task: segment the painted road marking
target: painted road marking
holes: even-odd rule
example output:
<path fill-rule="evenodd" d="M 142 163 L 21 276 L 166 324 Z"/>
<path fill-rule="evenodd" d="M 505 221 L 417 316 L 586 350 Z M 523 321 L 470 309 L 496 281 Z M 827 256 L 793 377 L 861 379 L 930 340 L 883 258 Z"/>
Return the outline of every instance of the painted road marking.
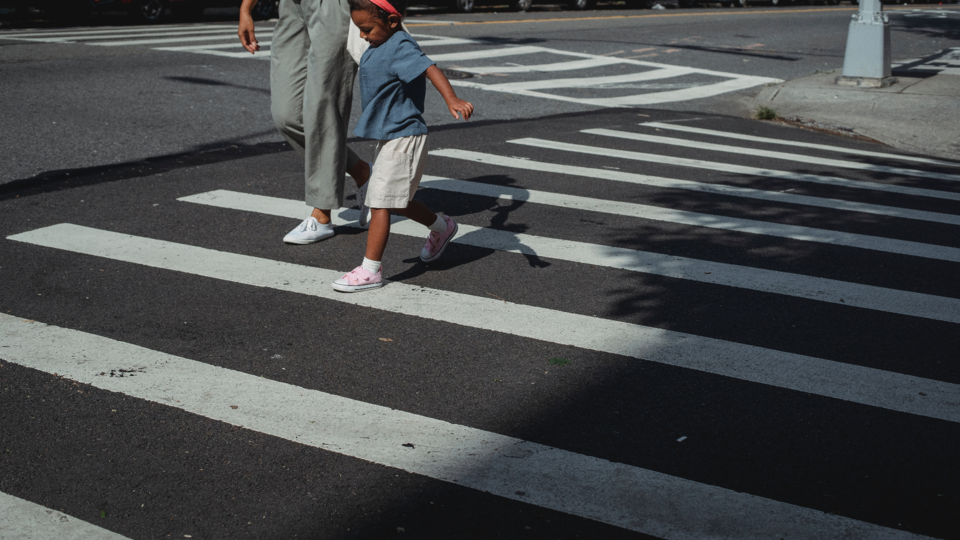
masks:
<path fill-rule="evenodd" d="M 678 210 L 662 207 L 560 194 L 424 175 L 419 186 L 428 188 L 509 200 L 523 201 L 565 208 L 717 229 L 743 233 L 763 235 L 900 254 L 960 263 L 960 249 L 900 240 L 791 225 Z"/>
<path fill-rule="evenodd" d="M 21 540 L 84 540 L 88 539 L 105 540 L 130 540 L 125 537 L 114 533 L 58 511 L 50 509 L 0 491 L 0 539 Z M 9 324 L 10 316 L 2 316 L 0 320 L 0 325 Z M 34 349 L 28 345 L 27 349 Z"/>
<path fill-rule="evenodd" d="M 960 201 L 960 193 L 956 193 L 904 186 L 800 173 L 687 158 L 661 155 L 545 140 L 534 138 L 525 138 L 506 141 L 511 143 L 562 151 L 581 153 L 677 166 L 765 177 L 858 189 L 894 193 L 898 194 Z M 584 133 L 609 136 L 611 130 L 601 129 L 587 129 Z"/>
<path fill-rule="evenodd" d="M 953 181 L 960 181 L 960 175 L 950 174 L 848 161 L 825 158 L 782 152 L 771 151 L 695 141 L 684 139 L 606 129 L 589 129 L 582 132 L 593 134 L 630 140 L 705 150 L 791 161 L 832 167 L 879 172 L 887 174 L 905 176 Z"/>
<path fill-rule="evenodd" d="M 670 540 L 688 540 L 722 535 L 746 539 L 838 537 L 872 539 L 922 538 L 910 533 L 594 457 L 284 383 L 183 358 L 99 336 L 0 314 L 0 336 L 10 352 L 4 352 L 7 361 L 109 391 L 175 408 L 210 419 L 302 444 L 534 505 Z M 98 375 L 122 367 L 140 369 L 136 377 L 103 377 Z M 388 286 L 370 297 L 393 288 Z"/>
<path fill-rule="evenodd" d="M 460 233 L 452 242 L 483 248 L 619 269 L 647 274 L 797 297 L 805 299 L 955 323 L 960 323 L 960 299 L 950 298 L 816 277 L 622 248 L 551 238 L 459 224 Z M 298 219 L 303 212 L 302 201 L 219 190 L 177 199 L 182 201 Z M 425 237 L 425 228 L 414 222 L 398 218 L 390 232 L 406 236 Z M 357 210 L 342 210 L 334 221 L 335 226 L 359 227 Z"/>
<path fill-rule="evenodd" d="M 517 47 L 495 48 L 462 52 L 431 55 L 429 58 L 435 62 L 445 62 L 462 61 L 520 55 L 540 53 L 545 51 L 543 47 L 529 46 L 515 46 Z"/>
<path fill-rule="evenodd" d="M 641 79 L 632 79 L 630 74 L 607 77 L 587 77 L 498 84 L 485 84 L 473 81 L 457 80 L 450 82 L 456 86 L 571 102 L 604 107 L 618 107 L 644 105 L 698 99 L 770 83 L 783 82 L 778 79 L 742 75 L 731 73 L 661 64 L 630 59 L 574 52 L 535 46 L 517 46 L 494 49 L 435 55 L 431 55 L 431 59 L 437 62 L 454 62 L 539 53 L 544 53 L 581 58 L 577 62 L 578 66 L 596 67 L 615 63 L 655 69 L 640 74 Z M 720 82 L 698 85 L 688 88 L 624 96 L 583 98 L 535 91 L 539 89 L 577 88 L 593 87 L 620 82 L 619 78 L 626 77 L 625 81 L 634 80 L 649 80 L 671 78 L 694 74 L 711 76 L 726 79 Z M 562 71 L 562 63 L 540 64 L 540 66 L 551 66 L 551 71 Z M 484 65 L 481 70 L 486 72 L 496 68 Z M 457 69 L 470 70 L 469 66 L 457 66 Z M 593 62 L 584 62 L 583 58 Z"/>
<path fill-rule="evenodd" d="M 748 135 L 693 127 L 676 123 L 662 122 L 645 122 L 638 125 L 647 127 L 735 139 L 766 144 L 785 145 L 849 154 L 905 161 L 911 161 L 945 166 L 960 167 L 960 162 L 950 162 L 929 158 L 905 155 L 860 150 L 831 145 L 826 145 Z"/>
<path fill-rule="evenodd" d="M 783 203 L 803 205 L 892 217 L 917 220 L 954 225 L 960 225 L 960 216 L 841 200 L 791 194 L 783 192 L 769 191 L 719 184 L 707 183 L 609 170 L 550 163 L 478 152 L 455 149 L 430 150 L 430 155 L 470 161 L 511 168 L 585 177 L 672 189 L 681 189 L 706 193 Z"/>
<path fill-rule="evenodd" d="M 908 60 L 893 64 L 892 68 L 899 71 L 905 71 L 909 75 L 910 70 L 915 70 L 920 73 L 935 71 L 941 74 L 960 75 L 960 47 L 956 47 L 941 50 L 934 54 L 921 59 Z"/>
<path fill-rule="evenodd" d="M 535 90 L 565 88 L 581 88 L 612 84 L 671 78 L 688 74 L 684 68 L 663 68 L 648 71 L 618 75 L 598 77 L 552 79 L 483 85 L 485 90 L 509 92 L 515 90 Z"/>
<path fill-rule="evenodd" d="M 606 107 L 616 107 L 670 102 L 704 98 L 781 80 L 644 62 L 623 58 L 571 52 L 535 46 L 508 46 L 430 55 L 435 62 L 461 62 L 544 53 L 578 58 L 570 61 L 535 65 L 527 67 L 510 66 L 494 72 L 505 74 L 514 73 L 548 73 L 558 71 L 585 70 L 616 64 L 633 66 L 641 72 L 609 76 L 586 77 L 493 84 L 484 84 L 473 81 L 455 80 L 450 82 L 456 86 Z M 130 46 L 175 44 L 170 47 L 154 47 L 154 50 L 203 54 L 234 58 L 268 59 L 271 55 L 269 49 L 252 56 L 238 47 L 238 51 L 224 51 L 222 46 L 182 46 L 183 43 L 224 41 L 237 42 L 235 27 L 219 26 L 181 26 L 164 28 L 81 31 L 73 32 L 17 34 L 0 35 L 12 39 L 54 42 L 79 42 L 97 46 Z M 661 91 L 627 96 L 583 98 L 564 96 L 538 90 L 573 88 L 593 88 L 602 95 L 605 86 L 632 82 L 668 79 L 694 74 L 705 75 L 722 78 L 721 82 L 702 84 L 685 84 L 680 89 L 676 83 Z M 414 34 L 422 47 L 431 47 L 484 44 L 477 40 L 419 34 Z M 479 73 L 489 72 L 490 67 L 475 68 L 455 66 L 463 71 Z M 272 32 L 272 27 L 259 29 L 261 35 Z"/>
<path fill-rule="evenodd" d="M 201 35 L 211 35 L 215 36 L 219 35 L 236 37 L 237 29 L 188 29 L 186 30 L 157 32 L 148 34 L 140 33 L 135 34 L 105 35 L 75 35 L 53 38 L 35 38 L 31 41 L 35 41 L 65 43 L 80 42 L 88 44 L 96 44 L 95 40 L 117 40 L 131 38 L 158 37 Z"/>
<path fill-rule="evenodd" d="M 120 46 L 143 45 L 204 41 L 225 40 L 231 40 L 240 45 L 235 31 L 232 35 L 212 35 L 189 37 L 142 39 L 116 41 L 98 42 L 84 42 L 88 45 L 101 46 Z M 257 35 L 267 35 L 272 36 L 272 31 L 265 31 Z"/>
<path fill-rule="evenodd" d="M 188 30 L 203 30 L 207 29 L 214 30 L 221 30 L 225 31 L 231 29 L 236 33 L 236 26 L 182 25 L 176 26 L 152 27 L 125 27 L 121 28 L 89 30 L 85 29 L 77 29 L 72 31 L 50 32 L 21 32 L 17 33 L 5 32 L 0 32 L 0 38 L 9 39 L 32 37 L 46 37 L 79 36 L 77 37 L 112 34 L 124 34 L 128 33 L 143 34 L 163 33 L 171 31 Z"/>
<path fill-rule="evenodd" d="M 586 69 L 600 67 L 620 63 L 619 58 L 607 57 L 601 58 L 569 61 L 545 64 L 531 65 L 493 66 L 469 67 L 454 66 L 457 70 L 471 73 L 482 74 L 501 73 L 499 74 L 517 73 L 546 72 L 564 71 Z"/>
<path fill-rule="evenodd" d="M 553 343 L 624 356 L 867 405 L 960 423 L 960 385 L 690 334 L 440 290 L 393 282 L 371 294 L 339 294 L 329 285 L 344 272 L 294 264 L 66 224 L 61 224 L 12 236 L 11 240 L 247 285 L 285 291 L 360 306 Z"/>

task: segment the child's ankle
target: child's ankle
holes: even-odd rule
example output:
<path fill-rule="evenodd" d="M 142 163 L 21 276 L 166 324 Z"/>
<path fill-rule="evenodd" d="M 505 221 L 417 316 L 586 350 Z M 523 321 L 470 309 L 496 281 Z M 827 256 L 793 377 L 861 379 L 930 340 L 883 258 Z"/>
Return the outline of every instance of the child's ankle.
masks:
<path fill-rule="evenodd" d="M 381 267 L 381 261 L 374 261 L 364 257 L 363 261 L 361 266 L 370 273 L 375 274 L 379 272 Z"/>

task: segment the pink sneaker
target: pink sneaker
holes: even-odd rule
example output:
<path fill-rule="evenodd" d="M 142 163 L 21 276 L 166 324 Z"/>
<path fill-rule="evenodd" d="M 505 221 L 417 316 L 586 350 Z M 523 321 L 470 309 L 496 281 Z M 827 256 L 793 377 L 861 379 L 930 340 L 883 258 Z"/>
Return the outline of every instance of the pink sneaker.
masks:
<path fill-rule="evenodd" d="M 371 273 L 360 265 L 353 270 L 331 284 L 333 289 L 342 292 L 357 292 L 381 287 L 383 285 L 382 278 L 382 269 L 375 274 Z"/>
<path fill-rule="evenodd" d="M 432 262 L 438 260 L 442 255 L 450 241 L 456 235 L 459 226 L 450 218 L 442 214 L 438 216 L 445 220 L 447 227 L 445 233 L 441 234 L 431 231 L 428 237 L 427 242 L 420 254 L 420 259 L 425 262 Z"/>

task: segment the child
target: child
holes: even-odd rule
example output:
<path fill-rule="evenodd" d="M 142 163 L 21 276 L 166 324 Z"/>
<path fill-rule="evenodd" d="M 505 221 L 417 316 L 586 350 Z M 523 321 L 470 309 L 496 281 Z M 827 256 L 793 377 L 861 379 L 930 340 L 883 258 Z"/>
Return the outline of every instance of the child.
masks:
<path fill-rule="evenodd" d="M 419 256 L 423 262 L 437 261 L 457 231 L 457 224 L 447 216 L 435 214 L 421 203 L 412 200 L 422 175 L 426 153 L 427 127 L 422 117 L 427 77 L 437 89 L 455 118 L 469 119 L 473 112 L 473 105 L 457 97 L 448 80 L 400 25 L 406 0 L 349 0 L 352 20 L 360 30 L 360 37 L 370 43 L 370 47 L 362 56 L 359 69 L 362 110 L 354 135 L 378 140 L 376 160 L 361 203 L 361 224 L 365 207 L 370 209 L 369 229 L 365 257 L 362 264 L 333 283 L 333 289 L 343 292 L 356 292 L 383 286 L 381 262 L 389 235 L 391 210 L 429 228 L 431 232 Z"/>

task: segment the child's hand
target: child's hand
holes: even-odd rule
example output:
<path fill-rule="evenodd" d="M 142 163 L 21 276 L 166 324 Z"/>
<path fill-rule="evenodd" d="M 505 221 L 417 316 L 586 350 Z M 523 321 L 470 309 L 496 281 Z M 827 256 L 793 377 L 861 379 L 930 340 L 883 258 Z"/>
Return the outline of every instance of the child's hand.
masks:
<path fill-rule="evenodd" d="M 458 113 L 462 114 L 465 121 L 468 120 L 473 113 L 474 109 L 473 105 L 471 103 L 453 96 L 447 103 L 450 113 L 457 119 L 461 118 Z"/>

